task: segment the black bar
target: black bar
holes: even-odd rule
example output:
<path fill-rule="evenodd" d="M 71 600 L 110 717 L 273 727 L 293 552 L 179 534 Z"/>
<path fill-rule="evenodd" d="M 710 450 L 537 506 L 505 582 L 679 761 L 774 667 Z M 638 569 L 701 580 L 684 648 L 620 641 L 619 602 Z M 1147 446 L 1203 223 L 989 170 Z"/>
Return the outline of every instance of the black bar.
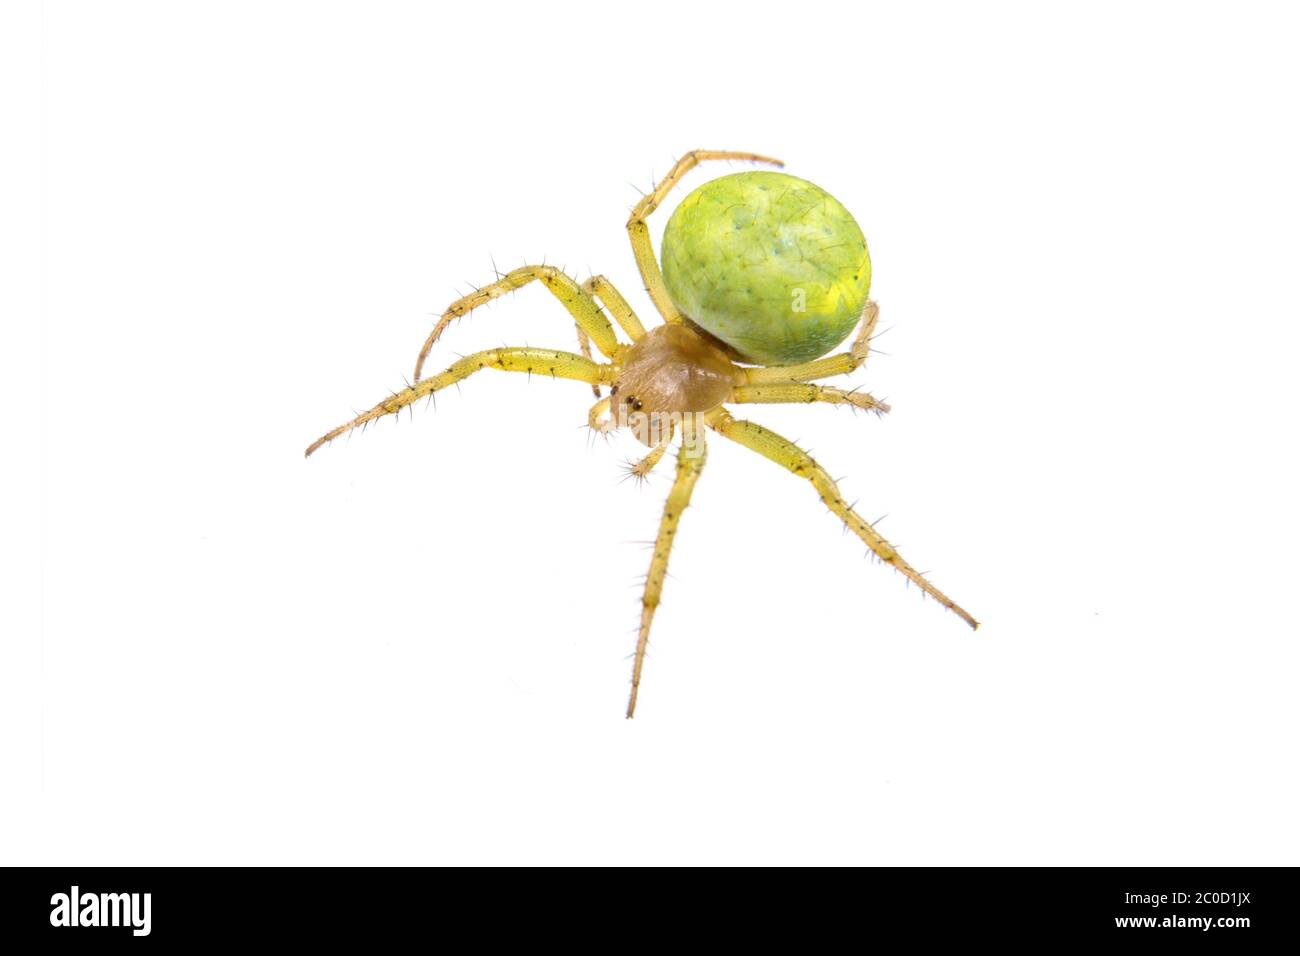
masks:
<path fill-rule="evenodd" d="M 512 936 L 536 946 L 586 940 L 616 945 L 629 934 L 645 943 L 733 946 L 746 941 L 807 949 L 847 938 L 855 945 L 899 937 L 920 941 L 1088 943 L 1207 943 L 1227 947 L 1288 943 L 1298 937 L 1295 869 L 1016 869 L 844 869 L 815 873 L 627 873 L 590 880 L 578 870 L 564 877 L 528 873 L 512 878 L 434 869 L 258 869 L 193 867 L 146 869 L 47 868 L 6 870 L 9 888 L 0 899 L 0 924 L 7 936 L 42 944 L 80 940 L 86 944 L 217 943 L 264 941 L 383 944 L 418 938 L 444 944 L 478 934 L 483 944 L 499 945 Z M 75 922 L 113 925 L 72 925 L 73 886 L 78 904 Z"/>

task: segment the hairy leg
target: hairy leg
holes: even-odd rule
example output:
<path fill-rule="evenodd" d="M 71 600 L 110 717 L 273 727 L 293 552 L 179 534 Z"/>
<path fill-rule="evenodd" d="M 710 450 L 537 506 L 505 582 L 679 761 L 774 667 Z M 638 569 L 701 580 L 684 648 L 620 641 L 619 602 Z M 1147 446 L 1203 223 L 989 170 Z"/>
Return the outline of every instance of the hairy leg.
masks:
<path fill-rule="evenodd" d="M 858 333 L 848 352 L 795 365 L 758 367 L 744 369 L 747 383 L 753 384 L 780 383 L 814 380 L 852 372 L 864 364 L 870 352 L 870 343 L 879 317 L 879 307 L 870 300 L 864 310 Z"/>
<path fill-rule="evenodd" d="M 643 431 L 647 436 L 644 440 L 648 443 L 653 442 L 650 452 L 639 460 L 626 462 L 626 475 L 640 481 L 645 479 L 662 458 L 670 445 L 675 433 L 674 417 L 666 415 L 655 421 L 644 421 L 637 424 L 645 426 Z M 603 436 L 611 434 L 620 427 L 620 422 L 610 414 L 611 398 L 605 397 L 596 402 L 589 410 L 588 424 L 592 431 Z"/>
<path fill-rule="evenodd" d="M 647 222 L 648 218 L 682 177 L 701 162 L 713 160 L 736 160 L 766 163 L 780 167 L 784 165 L 781 161 L 755 153 L 712 150 L 694 150 L 682 156 L 652 192 L 644 196 L 635 206 L 627 223 L 627 228 L 635 258 L 646 289 L 658 310 L 667 322 L 681 322 L 682 317 L 671 300 L 654 253 Z"/>
<path fill-rule="evenodd" d="M 612 366 L 598 364 L 579 355 L 567 352 L 535 348 L 499 348 L 469 355 L 455 363 L 446 370 L 395 393 L 368 411 L 323 435 L 307 448 L 305 454 L 309 456 L 325 443 L 373 420 L 395 413 L 417 401 L 486 368 L 538 374 L 596 384 L 610 381 Z"/>
<path fill-rule="evenodd" d="M 678 456 L 676 476 L 665 505 L 643 594 L 641 619 L 634 660 L 631 690 L 626 715 L 629 719 L 634 715 L 649 636 L 656 608 L 659 604 L 671 549 L 682 513 L 689 504 L 694 487 L 705 463 L 706 453 L 703 434 L 694 435 L 694 440 L 687 441 L 688 435 L 684 434 Z M 683 424 L 683 431 L 688 432 L 695 427 L 693 419 L 687 419 Z"/>
<path fill-rule="evenodd" d="M 643 325 L 621 293 L 603 276 L 597 274 L 582 284 L 582 288 L 605 306 L 628 336 L 635 342 L 646 334 Z"/>
<path fill-rule="evenodd" d="M 643 481 L 659 463 L 670 445 L 675 433 L 675 428 L 672 418 L 668 417 L 661 430 L 659 440 L 644 457 L 636 461 L 628 461 L 626 468 L 627 477 L 631 477 L 639 483 Z"/>
<path fill-rule="evenodd" d="M 734 388 L 728 403 L 805 403 L 822 402 L 832 404 L 844 404 L 881 414 L 890 411 L 889 405 L 864 392 L 853 390 L 847 391 L 836 388 L 800 382 L 790 382 L 758 385 L 742 385 Z"/>
<path fill-rule="evenodd" d="M 606 417 L 610 410 L 611 398 L 605 397 L 596 402 L 589 410 L 588 425 L 593 431 L 601 435 L 608 435 L 617 429 L 617 424 L 612 417 Z"/>
<path fill-rule="evenodd" d="M 593 360 L 590 338 L 580 325 L 576 325 L 576 333 L 580 352 L 583 357 L 589 360 Z M 591 385 L 593 395 L 598 399 L 601 397 L 601 390 L 598 384 Z"/>
<path fill-rule="evenodd" d="M 752 422 L 734 419 L 724 408 L 709 413 L 708 423 L 716 431 L 810 481 L 827 507 L 835 514 L 883 561 L 892 566 L 934 599 L 955 613 L 974 629 L 979 623 L 968 613 L 931 584 L 905 561 L 899 553 L 845 502 L 834 480 L 812 457 L 793 443 L 772 431 Z"/>
<path fill-rule="evenodd" d="M 474 309 L 536 280 L 541 282 L 572 315 L 577 324 L 603 354 L 612 359 L 623 347 L 618 341 L 609 321 L 592 297 L 577 282 L 557 268 L 550 266 L 526 265 L 503 275 L 496 281 L 483 287 L 451 304 L 442 315 L 421 348 L 415 368 L 415 379 L 420 379 L 424 362 L 434 344 L 453 320 L 465 316 Z"/>

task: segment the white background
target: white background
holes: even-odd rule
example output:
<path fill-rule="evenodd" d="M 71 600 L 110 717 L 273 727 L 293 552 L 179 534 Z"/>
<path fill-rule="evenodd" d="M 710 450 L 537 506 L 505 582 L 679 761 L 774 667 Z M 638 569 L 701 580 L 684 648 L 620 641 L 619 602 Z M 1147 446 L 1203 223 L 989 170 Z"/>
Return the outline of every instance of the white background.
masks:
<path fill-rule="evenodd" d="M 1297 864 L 1296 408 L 1298 179 L 1296 23 L 1282 4 L 718 4 L 20 4 L 3 30 L 11 210 L 5 258 L 6 469 L 3 862 L 24 863 L 420 863 Z M 811 449 L 910 560 L 985 623 L 976 634 L 863 553 L 803 482 L 717 438 L 673 557 L 636 721 L 622 717 L 643 575 L 671 466 L 642 489 L 617 480 L 635 441 L 594 442 L 582 426 L 591 397 L 585 386 L 484 372 L 438 402 L 302 459 L 307 442 L 401 385 L 436 314 L 460 292 L 528 259 L 608 274 L 650 320 L 622 225 L 636 195 L 690 147 L 764 150 L 837 195 L 861 221 L 873 251 L 882 350 L 854 380 L 896 407 L 885 420 L 826 406 L 745 409 Z M 574 347 L 571 321 L 542 289 L 530 288 L 453 327 L 429 365 L 500 343 Z"/>

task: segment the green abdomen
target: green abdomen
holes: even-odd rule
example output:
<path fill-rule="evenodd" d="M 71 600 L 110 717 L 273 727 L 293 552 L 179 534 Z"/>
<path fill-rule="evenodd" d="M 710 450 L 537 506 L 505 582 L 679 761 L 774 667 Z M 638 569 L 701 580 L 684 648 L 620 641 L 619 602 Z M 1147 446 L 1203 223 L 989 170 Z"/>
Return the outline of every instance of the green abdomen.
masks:
<path fill-rule="evenodd" d="M 767 365 L 792 365 L 822 356 L 846 340 L 866 306 L 871 276 L 869 256 L 864 236 L 850 213 L 833 197 L 810 182 L 779 172 L 754 171 L 734 174 L 705 183 L 683 199 L 666 225 L 661 252 L 663 274 L 674 303 L 692 321 L 736 350 L 748 362 Z"/>

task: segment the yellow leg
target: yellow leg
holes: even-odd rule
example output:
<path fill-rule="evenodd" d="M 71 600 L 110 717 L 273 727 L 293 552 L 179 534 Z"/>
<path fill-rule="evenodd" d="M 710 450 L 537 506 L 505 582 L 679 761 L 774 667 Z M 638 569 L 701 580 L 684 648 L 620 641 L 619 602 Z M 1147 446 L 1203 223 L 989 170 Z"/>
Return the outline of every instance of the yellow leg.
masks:
<path fill-rule="evenodd" d="M 602 353 L 611 358 L 622 348 L 609 321 L 591 296 L 569 276 L 554 267 L 528 265 L 511 271 L 492 283 L 452 303 L 443 314 L 421 348 L 415 368 L 415 379 L 420 380 L 424 363 L 432 347 L 452 320 L 462 317 L 474 309 L 536 280 L 541 281 L 571 314 L 579 326 Z"/>
<path fill-rule="evenodd" d="M 822 402 L 832 404 L 844 404 L 881 414 L 890 411 L 889 405 L 864 392 L 852 391 L 800 382 L 745 385 L 735 387 L 727 403 L 805 403 Z"/>
<path fill-rule="evenodd" d="M 705 463 L 706 452 L 703 434 L 694 434 L 694 417 L 690 416 L 683 423 L 684 436 L 678 455 L 676 478 L 666 501 L 643 594 L 643 604 L 634 661 L 631 690 L 626 716 L 632 718 L 635 710 L 650 630 L 656 608 L 659 604 L 671 549 L 682 513 L 689 504 L 694 487 Z"/>
<path fill-rule="evenodd" d="M 590 338 L 584 330 L 581 325 L 576 325 L 576 333 L 580 352 L 583 357 L 589 360 L 593 359 Z M 599 384 L 592 384 L 592 389 L 593 395 L 598 399 L 602 396 Z"/>
<path fill-rule="evenodd" d="M 628 462 L 626 467 L 627 477 L 635 478 L 639 482 L 645 479 L 666 453 L 675 433 L 674 419 L 672 415 L 665 414 L 643 423 L 647 442 L 654 441 L 649 453 L 639 460 Z M 606 437 L 621 426 L 616 418 L 610 415 L 611 399 L 605 396 L 589 409 L 588 426 L 596 433 Z"/>
<path fill-rule="evenodd" d="M 661 436 L 657 444 L 644 457 L 637 461 L 629 461 L 626 468 L 627 477 L 633 478 L 639 483 L 644 481 L 664 456 L 674 436 L 675 426 L 671 417 L 665 417 L 665 423 L 661 430 Z"/>
<path fill-rule="evenodd" d="M 858 333 L 849 351 L 810 362 L 787 366 L 754 367 L 744 369 L 747 384 L 757 384 L 814 380 L 852 372 L 862 366 L 870 353 L 870 342 L 879 317 L 879 307 L 870 300 L 865 308 Z"/>
<path fill-rule="evenodd" d="M 613 316 L 620 326 L 634 342 L 646 334 L 643 325 L 621 293 L 603 276 L 597 275 L 583 283 L 582 288 L 605 306 Z"/>
<path fill-rule="evenodd" d="M 638 317 L 618 290 L 603 276 L 594 276 L 582 284 L 581 288 L 606 308 L 634 343 L 645 335 L 645 330 Z M 592 358 L 590 338 L 580 324 L 576 327 L 581 354 L 588 358 Z M 599 399 L 600 387 L 593 385 L 593 394 Z"/>
<path fill-rule="evenodd" d="M 608 414 L 610 407 L 610 399 L 606 397 L 601 399 L 594 404 L 589 411 L 589 427 L 595 432 L 602 435 L 607 435 L 617 428 L 616 423 L 610 418 L 602 417 Z"/>
<path fill-rule="evenodd" d="M 597 384 L 611 382 L 612 366 L 598 364 L 579 355 L 567 352 L 535 348 L 500 348 L 472 354 L 460 360 L 443 372 L 420 381 L 396 393 L 351 421 L 328 432 L 309 446 L 304 453 L 309 456 L 325 443 L 369 422 L 394 413 L 422 398 L 460 381 L 485 368 L 493 368 L 505 371 L 524 372 Z"/>
<path fill-rule="evenodd" d="M 736 160 L 766 163 L 780 167 L 784 165 L 781 161 L 755 153 L 711 150 L 694 150 L 684 155 L 650 194 L 645 195 L 635 206 L 627 223 L 627 227 L 634 255 L 646 289 L 657 309 L 667 322 L 682 322 L 682 317 L 671 301 L 655 255 L 646 220 L 683 176 L 701 162 L 713 160 Z"/>
<path fill-rule="evenodd" d="M 754 451 L 811 482 L 825 504 L 884 562 L 891 565 L 930 596 L 956 614 L 974 629 L 979 623 L 968 613 L 931 584 L 905 561 L 899 553 L 845 502 L 834 480 L 811 456 L 787 439 L 753 422 L 734 419 L 724 408 L 708 413 L 707 423 L 722 435 Z"/>

